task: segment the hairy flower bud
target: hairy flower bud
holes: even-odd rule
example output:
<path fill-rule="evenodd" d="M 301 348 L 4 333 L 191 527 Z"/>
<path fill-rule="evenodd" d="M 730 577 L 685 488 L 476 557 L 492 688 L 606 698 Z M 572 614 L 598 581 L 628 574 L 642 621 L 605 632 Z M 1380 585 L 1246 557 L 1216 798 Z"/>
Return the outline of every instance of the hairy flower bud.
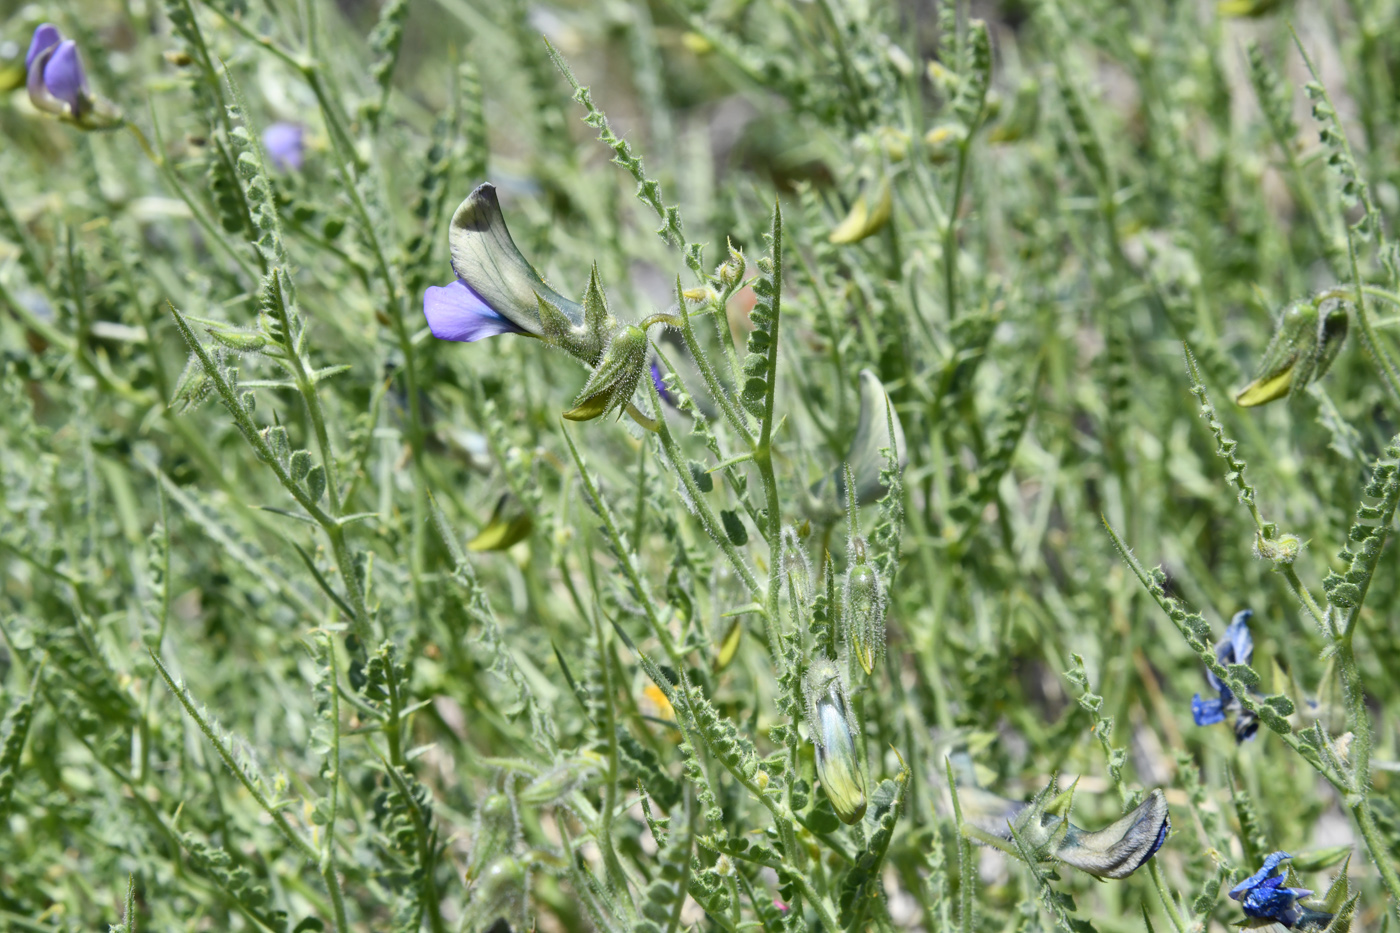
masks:
<path fill-rule="evenodd" d="M 1340 351 L 1348 330 L 1347 311 L 1340 305 L 1334 306 L 1324 315 L 1320 315 L 1320 305 L 1327 297 L 1336 297 L 1325 293 L 1317 298 L 1295 302 L 1285 310 L 1261 362 L 1256 377 L 1236 395 L 1236 403 L 1243 407 L 1252 407 L 1267 403 L 1302 390 L 1310 383 L 1324 375 Z"/>
<path fill-rule="evenodd" d="M 876 663 L 883 657 L 885 642 L 884 615 L 884 596 L 879 577 L 872 564 L 865 559 L 864 543 L 858 537 L 855 541 L 856 562 L 847 570 L 843 589 L 842 630 L 844 650 L 857 661 L 867 675 L 873 674 Z"/>
<path fill-rule="evenodd" d="M 822 658 L 813 663 L 805 676 L 803 685 L 807 706 L 808 726 L 815 749 L 817 775 L 838 818 L 848 824 L 854 824 L 864 815 L 867 803 L 867 780 L 863 757 L 857 745 L 860 728 L 847 702 L 846 691 L 838 666 L 829 659 Z"/>
<path fill-rule="evenodd" d="M 791 526 L 786 526 L 780 531 L 781 549 L 780 553 L 781 571 L 791 596 L 803 606 L 811 599 L 811 571 L 808 556 L 796 529 Z"/>
<path fill-rule="evenodd" d="M 615 332 L 604 351 L 601 359 L 575 400 L 575 406 L 563 414 L 568 420 L 581 421 L 594 419 L 614 409 L 620 409 L 628 403 L 648 365 L 648 341 L 644 331 L 635 325 L 624 325 Z"/>

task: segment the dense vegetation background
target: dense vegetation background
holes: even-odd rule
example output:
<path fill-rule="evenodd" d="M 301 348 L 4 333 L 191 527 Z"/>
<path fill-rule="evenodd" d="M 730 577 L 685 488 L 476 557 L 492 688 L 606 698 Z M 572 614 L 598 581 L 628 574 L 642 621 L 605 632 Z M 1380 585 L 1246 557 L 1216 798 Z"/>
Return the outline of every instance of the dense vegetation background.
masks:
<path fill-rule="evenodd" d="M 1400 888 L 1400 642 L 1394 548 L 1400 391 L 1391 326 L 1400 320 L 1394 225 L 1400 214 L 1400 5 L 1391 0 L 975 3 L 434 0 L 85 0 L 0 7 L 0 885 L 2 929 L 513 930 L 1224 930 L 1248 919 L 1227 892 L 1282 849 L 1311 901 L 1284 894 L 1252 915 L 1305 929 L 1394 930 Z M 467 344 L 435 340 L 422 314 L 424 289 L 453 282 L 447 225 L 459 200 L 489 179 L 520 251 L 562 296 L 581 301 L 593 271 L 619 327 L 652 316 L 652 354 L 603 359 L 513 334 Z M 1104 838 L 1078 834 L 1155 807 L 1162 789 L 1172 827 L 1154 858 L 1124 879 L 1101 881 Z M 88 82 L 65 104 L 46 70 L 25 84 L 30 37 L 47 21 L 76 43 Z M 559 416 L 605 376 L 609 413 L 579 423 Z M 1215 645 L 1240 609 L 1252 609 L 1253 654 Z M 1226 700 L 1226 725 L 1195 725 L 1196 694 Z M 1233 399 L 1256 376 L 1276 396 L 1244 409 Z"/>

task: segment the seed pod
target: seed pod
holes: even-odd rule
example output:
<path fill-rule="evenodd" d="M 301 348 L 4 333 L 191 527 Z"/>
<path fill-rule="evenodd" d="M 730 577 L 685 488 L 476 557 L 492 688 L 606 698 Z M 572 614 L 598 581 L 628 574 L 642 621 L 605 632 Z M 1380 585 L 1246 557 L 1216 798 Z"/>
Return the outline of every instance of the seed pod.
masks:
<path fill-rule="evenodd" d="M 857 745 L 860 728 L 847 702 L 846 691 L 838 666 L 829 659 L 821 658 L 813 664 L 804 678 L 804 692 L 807 704 L 808 726 L 815 749 L 817 775 L 838 818 L 848 824 L 854 824 L 864 815 L 867 803 L 867 778 L 863 757 Z"/>

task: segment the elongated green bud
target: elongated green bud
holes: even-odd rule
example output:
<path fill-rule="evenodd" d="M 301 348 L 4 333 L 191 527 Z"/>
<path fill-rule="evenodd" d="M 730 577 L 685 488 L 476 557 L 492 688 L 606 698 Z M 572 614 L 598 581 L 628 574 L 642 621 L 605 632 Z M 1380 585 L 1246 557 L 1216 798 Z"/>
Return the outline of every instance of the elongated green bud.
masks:
<path fill-rule="evenodd" d="M 885 645 L 884 611 L 885 605 L 883 590 L 874 566 L 867 560 L 864 540 L 858 536 L 852 540 L 852 551 L 854 562 L 847 572 L 843 590 L 843 608 L 841 621 L 844 651 L 858 662 L 867 675 L 873 674 L 877 662 L 883 657 Z"/>
<path fill-rule="evenodd" d="M 808 726 L 815 749 L 816 767 L 819 780 L 838 818 L 848 824 L 854 824 L 864 815 L 867 803 L 867 779 L 863 757 L 857 745 L 860 728 L 848 704 L 845 687 L 838 666 L 830 660 L 823 658 L 812 664 L 804 679 L 804 692 L 807 704 Z"/>
<path fill-rule="evenodd" d="M 801 541 L 796 528 L 786 525 L 781 532 L 781 549 L 780 556 L 782 573 L 792 598 L 805 608 L 811 597 L 811 569 L 807 553 Z"/>

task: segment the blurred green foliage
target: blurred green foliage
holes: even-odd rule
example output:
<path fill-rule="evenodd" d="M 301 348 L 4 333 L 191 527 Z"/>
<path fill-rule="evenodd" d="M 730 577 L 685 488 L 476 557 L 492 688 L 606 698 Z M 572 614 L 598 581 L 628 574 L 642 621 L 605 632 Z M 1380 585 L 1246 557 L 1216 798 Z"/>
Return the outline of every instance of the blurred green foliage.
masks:
<path fill-rule="evenodd" d="M 1282 849 L 1337 931 L 1398 923 L 1400 580 L 1388 538 L 1399 496 L 1400 379 L 1391 332 L 1400 315 L 1400 118 L 1399 3 L 944 2 L 856 0 L 385 0 L 132 0 L 0 7 L 0 929 L 323 930 L 850 930 L 1223 929 L 1246 919 L 1225 892 Z M 462 345 L 433 339 L 421 311 L 425 287 L 451 283 L 447 227 L 456 203 L 490 179 L 518 247 L 558 293 L 580 300 L 594 270 L 619 325 L 648 322 L 656 367 L 619 420 L 561 421 L 591 373 L 544 341 L 509 334 Z M 23 65 L 31 34 L 47 20 L 78 44 L 93 92 L 122 109 L 125 126 L 91 133 L 31 106 Z M 1096 833 L 1132 808 L 1157 816 L 1163 789 L 1172 827 L 1151 861 L 1103 857 Z M 1206 667 L 1263 726 L 1252 742 L 1191 721 Z M 1252 662 L 1221 663 L 1214 642 L 1238 609 L 1254 609 Z M 275 123 L 301 127 L 297 159 L 264 133 Z M 1272 405 L 1236 406 L 1251 378 L 1271 382 Z M 1290 306 L 1338 326 L 1299 333 Z M 834 811 L 820 778 L 840 774 L 846 785 Z"/>

